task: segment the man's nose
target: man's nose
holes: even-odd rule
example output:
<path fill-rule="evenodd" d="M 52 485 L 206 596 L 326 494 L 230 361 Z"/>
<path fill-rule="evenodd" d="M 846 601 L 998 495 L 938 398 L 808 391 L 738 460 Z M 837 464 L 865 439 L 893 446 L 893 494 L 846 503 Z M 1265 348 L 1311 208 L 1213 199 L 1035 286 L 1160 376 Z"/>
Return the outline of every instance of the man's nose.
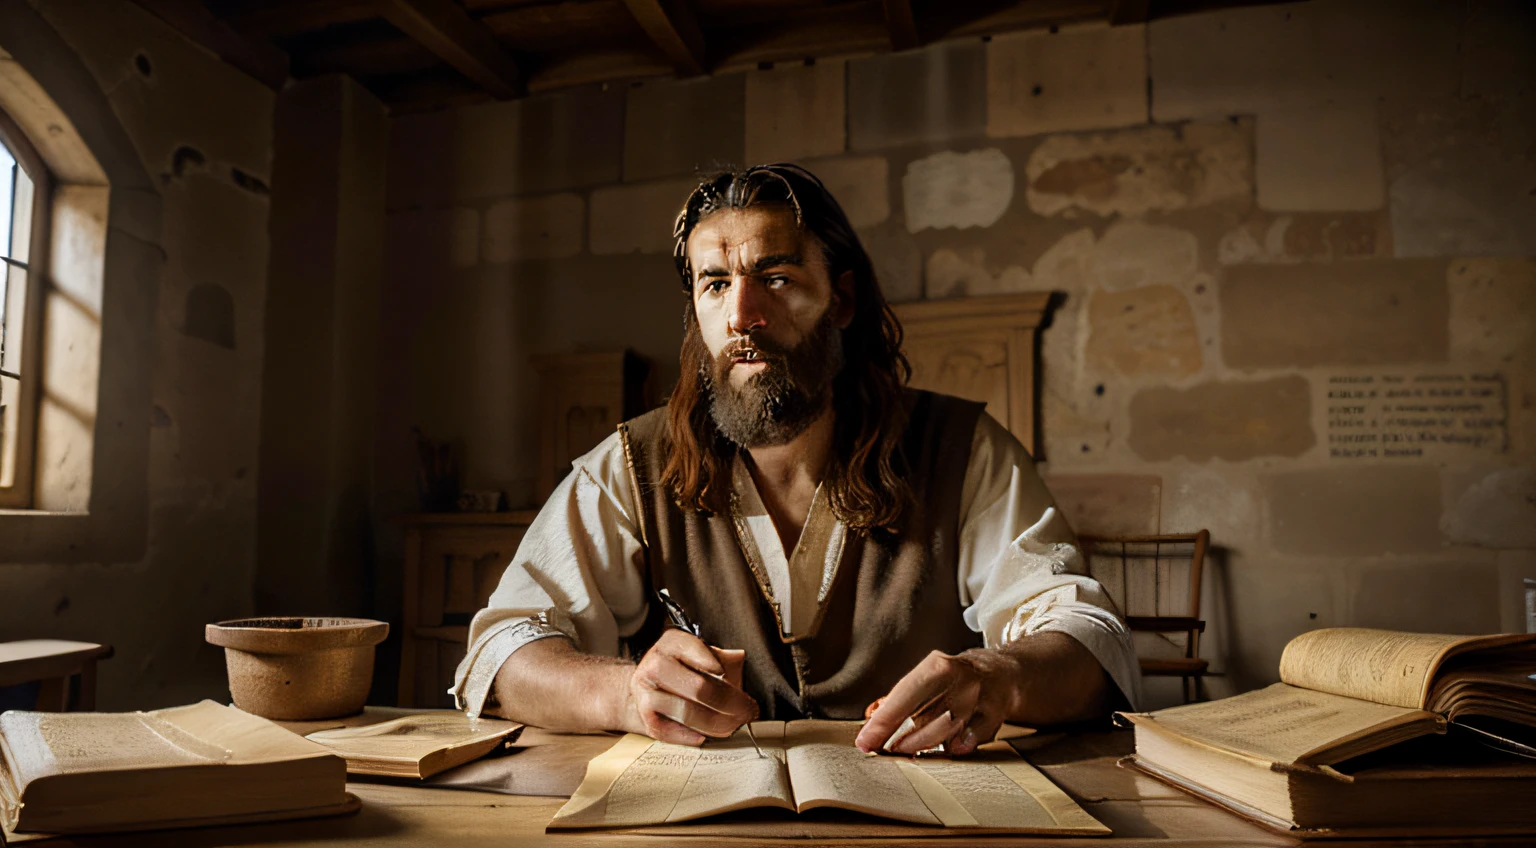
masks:
<path fill-rule="evenodd" d="M 730 289 L 728 315 L 729 329 L 732 335 L 744 335 L 753 330 L 766 325 L 766 293 L 761 285 L 750 279 L 737 278 Z"/>

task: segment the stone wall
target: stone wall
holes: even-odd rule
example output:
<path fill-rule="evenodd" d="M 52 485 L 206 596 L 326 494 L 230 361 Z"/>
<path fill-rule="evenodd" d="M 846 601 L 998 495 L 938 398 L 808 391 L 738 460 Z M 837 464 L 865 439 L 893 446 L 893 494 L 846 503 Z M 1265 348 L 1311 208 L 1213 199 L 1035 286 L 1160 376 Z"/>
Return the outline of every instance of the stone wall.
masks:
<path fill-rule="evenodd" d="M 630 346 L 663 364 L 663 387 L 674 381 L 682 297 L 670 263 L 670 224 L 697 171 L 713 164 L 796 159 L 821 176 L 846 206 L 893 301 L 1047 290 L 1062 296 L 1043 341 L 1043 469 L 1079 529 L 1102 532 L 1210 531 L 1219 550 L 1207 575 L 1204 614 L 1216 695 L 1272 681 L 1284 642 L 1311 627 L 1361 625 L 1453 632 L 1525 629 L 1520 579 L 1536 575 L 1536 259 L 1536 68 L 1529 48 L 1536 23 L 1527 4 L 1319 1 L 1177 17 L 1145 26 L 1068 28 L 954 42 L 896 55 L 827 60 L 696 80 L 622 84 L 393 121 L 380 372 L 378 503 L 383 513 L 412 506 L 409 425 L 461 444 L 466 486 L 499 488 L 528 503 L 536 461 L 530 354 Z"/>
<path fill-rule="evenodd" d="M 115 646 L 116 657 L 102 664 L 98 704 L 105 709 L 150 708 L 225 696 L 222 652 L 202 643 L 203 623 L 251 613 L 256 541 L 256 477 L 268 244 L 267 225 L 274 93 L 191 44 L 135 4 L 102 0 L 45 0 L 31 5 L 79 57 L 56 54 L 52 60 L 83 63 L 120 122 L 159 194 L 163 217 L 129 215 L 118 236 L 146 245 L 158 266 L 158 303 L 152 345 L 102 369 L 104 375 L 142 367 L 152 371 L 152 406 L 119 422 L 97 421 L 97 433 L 107 426 L 148 428 L 148 529 L 139 526 L 141 558 L 125 562 L 82 561 L 60 549 L 61 562 L 13 563 L 0 556 L 0 640 L 48 637 L 104 642 Z M 117 477 L 133 471 L 128 468 L 98 468 L 92 486 L 125 486 Z M 156 301 L 155 292 L 115 292 L 110 274 L 103 297 Z M 6 516 L 0 516 L 0 555 L 5 547 Z M 122 388 L 103 384 L 104 395 Z"/>

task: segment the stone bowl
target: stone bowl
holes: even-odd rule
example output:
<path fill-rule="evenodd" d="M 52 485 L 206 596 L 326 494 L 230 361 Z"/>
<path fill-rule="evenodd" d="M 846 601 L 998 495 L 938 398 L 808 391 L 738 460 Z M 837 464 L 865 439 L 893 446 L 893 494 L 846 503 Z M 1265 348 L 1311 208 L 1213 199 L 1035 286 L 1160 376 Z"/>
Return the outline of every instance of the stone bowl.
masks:
<path fill-rule="evenodd" d="M 205 641 L 224 648 L 229 686 L 235 705 L 246 712 L 274 720 L 316 720 L 351 715 L 362 710 L 370 688 L 376 647 L 388 634 L 387 622 L 354 618 L 265 617 L 231 620 L 206 625 Z"/>

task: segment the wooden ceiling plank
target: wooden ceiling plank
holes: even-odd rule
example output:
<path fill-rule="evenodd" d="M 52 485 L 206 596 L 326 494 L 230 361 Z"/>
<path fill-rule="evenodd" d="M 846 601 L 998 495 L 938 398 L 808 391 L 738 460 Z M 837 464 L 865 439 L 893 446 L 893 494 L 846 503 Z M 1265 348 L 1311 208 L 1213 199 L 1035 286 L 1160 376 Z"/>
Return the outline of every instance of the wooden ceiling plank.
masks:
<path fill-rule="evenodd" d="M 470 17 L 452 0 L 377 0 L 380 14 L 396 27 L 498 98 L 522 97 L 526 90 L 524 79 L 516 61 L 502 47 L 490 30 Z"/>
<path fill-rule="evenodd" d="M 705 40 L 696 18 L 686 4 L 686 0 L 623 0 L 628 9 L 653 42 L 669 59 L 680 76 L 696 76 L 706 73 L 709 67 Z"/>
<path fill-rule="evenodd" d="M 922 42 L 915 20 L 911 0 L 883 0 L 883 10 L 893 49 L 898 51 L 911 49 L 921 46 Z"/>
<path fill-rule="evenodd" d="M 340 24 L 351 24 L 378 18 L 371 0 L 259 0 L 259 2 L 223 3 L 211 7 L 214 14 L 222 18 L 238 31 L 250 36 L 281 39 L 300 35 Z"/>
<path fill-rule="evenodd" d="M 245 36 L 209 11 L 200 0 L 134 0 L 143 8 L 160 19 L 194 43 L 211 52 L 230 65 L 247 74 L 275 91 L 282 89 L 289 77 L 289 56 L 269 41 Z"/>

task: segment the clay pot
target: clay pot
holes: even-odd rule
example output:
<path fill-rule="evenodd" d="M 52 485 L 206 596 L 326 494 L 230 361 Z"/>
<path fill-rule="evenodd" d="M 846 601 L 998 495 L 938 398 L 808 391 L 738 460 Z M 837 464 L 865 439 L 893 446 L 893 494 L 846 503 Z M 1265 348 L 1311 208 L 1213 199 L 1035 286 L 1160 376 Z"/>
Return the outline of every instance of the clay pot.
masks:
<path fill-rule="evenodd" d="M 341 618 L 270 617 L 232 620 L 206 625 L 205 641 L 225 649 L 229 688 L 238 709 L 274 720 L 312 720 L 357 714 L 363 707 L 370 688 L 376 646 L 388 635 L 388 623 L 367 619 Z"/>

